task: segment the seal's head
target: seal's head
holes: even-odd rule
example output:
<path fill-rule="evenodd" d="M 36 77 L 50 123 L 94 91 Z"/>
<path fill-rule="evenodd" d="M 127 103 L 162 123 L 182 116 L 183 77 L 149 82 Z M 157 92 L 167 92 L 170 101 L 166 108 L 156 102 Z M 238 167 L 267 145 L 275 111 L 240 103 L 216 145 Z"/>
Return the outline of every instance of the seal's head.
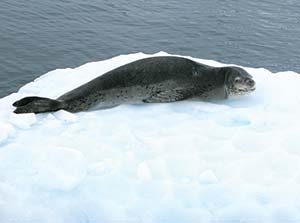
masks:
<path fill-rule="evenodd" d="M 250 74 L 247 73 L 244 69 L 237 67 L 224 67 L 226 77 L 225 84 L 225 89 L 228 97 L 235 96 L 240 96 L 251 93 L 251 92 L 255 90 L 255 82 Z"/>

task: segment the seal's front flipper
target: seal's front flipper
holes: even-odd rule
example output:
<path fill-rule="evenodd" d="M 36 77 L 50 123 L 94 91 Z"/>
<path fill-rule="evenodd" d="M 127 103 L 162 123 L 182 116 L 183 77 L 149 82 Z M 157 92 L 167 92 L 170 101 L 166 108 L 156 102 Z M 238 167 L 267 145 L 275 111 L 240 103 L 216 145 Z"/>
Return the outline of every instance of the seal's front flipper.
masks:
<path fill-rule="evenodd" d="M 18 114 L 23 113 L 40 113 L 47 112 L 56 111 L 63 108 L 62 103 L 59 101 L 47 98 L 39 97 L 26 97 L 22 99 L 13 103 L 13 106 L 17 107 L 14 112 L 14 113 Z"/>
<path fill-rule="evenodd" d="M 191 96 L 191 92 L 189 89 L 177 88 L 178 89 L 174 89 L 165 91 L 160 91 L 155 94 L 152 95 L 148 98 L 143 100 L 144 103 L 163 103 L 179 101 L 184 100 Z"/>

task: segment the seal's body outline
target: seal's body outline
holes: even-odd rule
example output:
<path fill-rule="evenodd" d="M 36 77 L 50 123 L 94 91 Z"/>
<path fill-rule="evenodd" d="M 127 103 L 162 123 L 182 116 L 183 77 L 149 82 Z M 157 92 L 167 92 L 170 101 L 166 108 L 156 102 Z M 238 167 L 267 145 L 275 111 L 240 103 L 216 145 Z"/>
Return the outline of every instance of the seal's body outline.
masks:
<path fill-rule="evenodd" d="M 160 56 L 141 59 L 119 67 L 108 72 L 62 95 L 55 100 L 41 97 L 26 97 L 12 104 L 16 107 L 15 113 L 27 113 L 32 112 L 37 113 L 55 111 L 62 109 L 71 112 L 78 112 L 88 110 L 110 108 L 121 104 L 154 103 L 172 102 L 184 100 L 201 100 L 203 101 L 225 99 L 232 95 L 243 94 L 255 90 L 255 83 L 250 75 L 243 69 L 236 67 L 211 67 L 183 57 L 167 56 Z M 241 87 L 237 88 L 238 84 Z"/>

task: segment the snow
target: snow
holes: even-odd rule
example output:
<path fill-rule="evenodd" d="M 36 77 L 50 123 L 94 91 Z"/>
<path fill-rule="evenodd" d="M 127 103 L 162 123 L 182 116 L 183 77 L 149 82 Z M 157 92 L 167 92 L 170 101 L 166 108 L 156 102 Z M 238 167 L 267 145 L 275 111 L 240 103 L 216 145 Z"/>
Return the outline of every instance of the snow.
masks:
<path fill-rule="evenodd" d="M 0 100 L 0 223 L 44 223 L 128 222 L 163 223 L 170 222 L 221 223 L 244 222 L 277 223 L 300 222 L 300 143 L 299 139 L 300 113 L 300 75 L 293 72 L 272 73 L 265 69 L 245 68 L 254 78 L 257 83 L 257 90 L 250 95 L 217 103 L 197 102 L 182 102 L 166 104 L 124 105 L 110 109 L 72 114 L 65 111 L 43 114 L 13 114 L 12 102 L 25 96 L 34 95 L 54 98 L 112 69 L 135 60 L 151 56 L 141 53 L 119 56 L 103 61 L 89 63 L 74 69 L 60 69 L 52 71 L 25 85 L 19 91 Z M 214 66 L 224 66 L 218 62 L 191 58 L 200 62 Z M 155 55 L 168 55 L 161 52 Z"/>

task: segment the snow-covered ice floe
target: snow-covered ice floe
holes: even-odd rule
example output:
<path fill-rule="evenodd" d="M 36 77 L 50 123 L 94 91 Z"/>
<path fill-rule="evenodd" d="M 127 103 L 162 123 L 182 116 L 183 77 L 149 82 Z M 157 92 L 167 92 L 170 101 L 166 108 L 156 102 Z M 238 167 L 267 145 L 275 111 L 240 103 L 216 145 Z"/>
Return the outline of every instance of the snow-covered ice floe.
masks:
<path fill-rule="evenodd" d="M 65 111 L 37 115 L 33 114 L 15 115 L 11 104 L 18 99 L 31 95 L 36 95 L 54 98 L 112 69 L 130 62 L 153 55 L 139 53 L 115 57 L 104 61 L 89 63 L 74 69 L 58 69 L 48 73 L 21 88 L 18 93 L 12 94 L 0 100 L 0 223 L 108 223 L 125 222 L 172 223 L 180 222 L 217 223 L 249 222 L 253 223 L 276 222 L 281 223 L 300 222 L 300 75 L 293 72 L 272 73 L 265 69 L 245 68 L 254 78 L 257 83 L 257 90 L 249 96 L 217 103 L 193 102 L 181 102 L 164 104 L 124 105 L 110 109 L 72 114 Z M 223 65 L 213 61 L 190 58 L 215 67 Z M 168 55 L 161 52 L 153 56 Z"/>

